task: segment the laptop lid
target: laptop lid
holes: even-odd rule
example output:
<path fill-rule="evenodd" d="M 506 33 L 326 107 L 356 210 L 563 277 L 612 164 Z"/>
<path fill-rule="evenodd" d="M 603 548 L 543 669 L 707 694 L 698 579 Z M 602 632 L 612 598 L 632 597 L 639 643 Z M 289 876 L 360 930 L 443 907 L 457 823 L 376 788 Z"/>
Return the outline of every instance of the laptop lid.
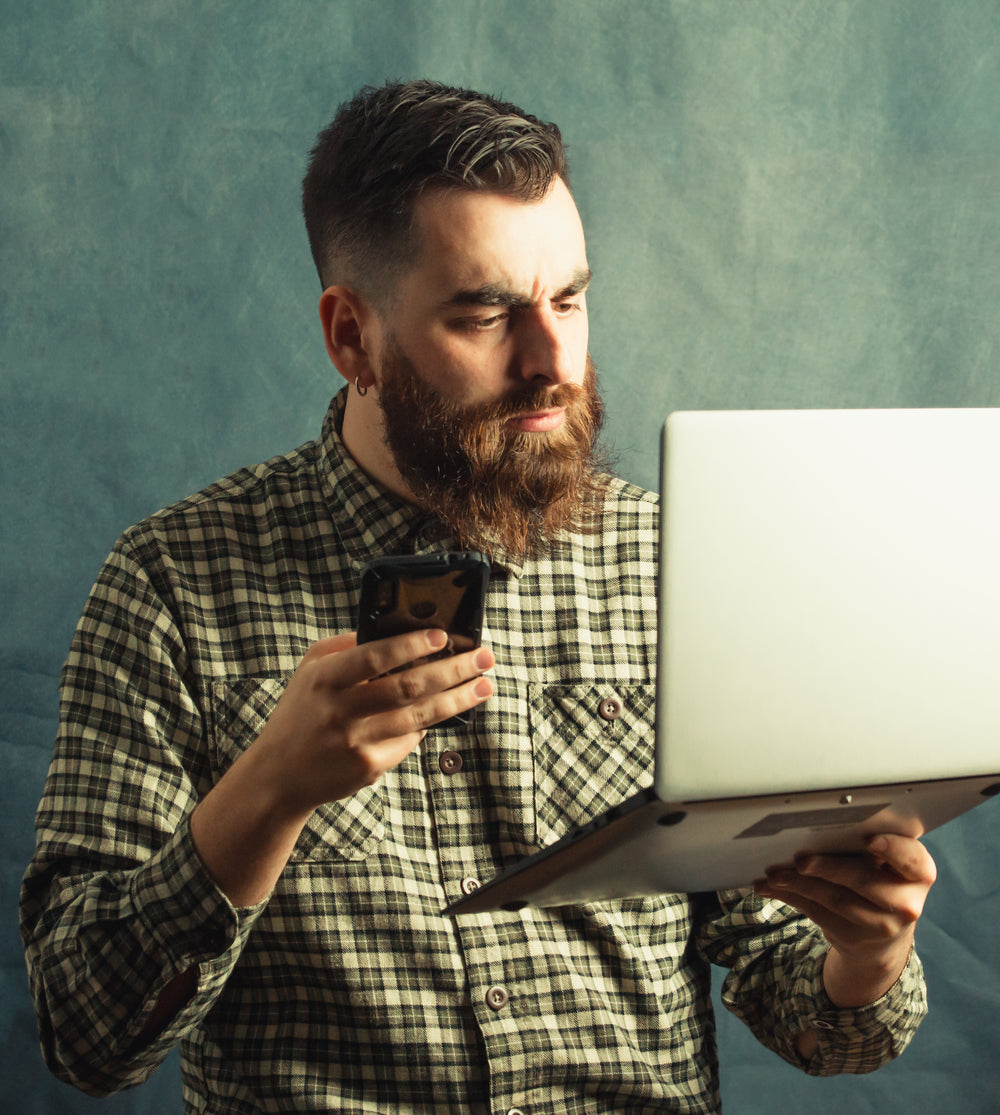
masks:
<path fill-rule="evenodd" d="M 451 913 L 744 885 L 801 849 L 860 851 L 866 834 L 882 830 L 921 835 L 1000 790 L 1000 518 L 992 510 L 1000 482 L 1000 410 L 933 410 L 676 412 L 664 424 L 655 777 L 653 787 L 499 876 L 495 881 L 449 908 Z"/>
<path fill-rule="evenodd" d="M 679 801 L 979 774 L 1000 766 L 1000 409 L 874 410 L 675 413 L 664 424 L 661 460 L 662 500 L 656 787 L 661 797 Z"/>

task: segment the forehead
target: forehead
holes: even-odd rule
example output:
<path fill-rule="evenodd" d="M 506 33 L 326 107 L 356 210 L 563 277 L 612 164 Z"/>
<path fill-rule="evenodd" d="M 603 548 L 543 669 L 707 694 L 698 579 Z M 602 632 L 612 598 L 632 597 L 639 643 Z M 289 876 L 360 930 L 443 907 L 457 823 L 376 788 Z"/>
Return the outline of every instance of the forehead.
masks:
<path fill-rule="evenodd" d="M 419 247 L 415 265 L 404 283 L 412 292 L 421 287 L 427 294 L 447 298 L 456 291 L 493 285 L 524 297 L 536 297 L 562 289 L 570 279 L 587 269 L 585 239 L 577 208 L 564 182 L 558 178 L 542 200 L 525 202 L 500 193 L 447 189 L 433 190 L 422 196 L 414 206 L 414 226 Z"/>

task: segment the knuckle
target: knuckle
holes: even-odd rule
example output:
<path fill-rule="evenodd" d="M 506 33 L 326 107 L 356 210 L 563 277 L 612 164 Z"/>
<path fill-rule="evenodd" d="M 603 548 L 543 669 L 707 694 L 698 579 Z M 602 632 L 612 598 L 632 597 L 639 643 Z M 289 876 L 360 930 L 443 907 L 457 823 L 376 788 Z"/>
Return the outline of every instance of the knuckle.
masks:
<path fill-rule="evenodd" d="M 308 692 L 312 692 L 319 688 L 321 683 L 322 673 L 320 666 L 321 659 L 317 657 L 309 657 L 309 653 L 301 660 L 293 676 L 295 682 Z"/>
<path fill-rule="evenodd" d="M 898 915 L 906 925 L 914 924 L 920 917 L 921 911 L 910 906 L 906 906 L 897 910 Z"/>
<path fill-rule="evenodd" d="M 370 677 L 377 677 L 387 672 L 391 667 L 392 663 L 383 641 L 379 640 L 364 645 L 363 652 L 364 671 Z"/>
<path fill-rule="evenodd" d="M 890 911 L 881 916 L 876 919 L 872 928 L 872 934 L 875 939 L 881 941 L 890 941 L 898 935 L 899 931 L 899 927 L 897 919 L 898 915 Z"/>
<path fill-rule="evenodd" d="M 411 704 L 402 711 L 402 718 L 403 730 L 399 735 L 421 734 L 441 717 L 434 715 L 433 711 L 422 705 Z"/>
<path fill-rule="evenodd" d="M 364 720 L 359 718 L 348 718 L 337 724 L 335 728 L 331 725 L 331 735 L 336 738 L 336 749 L 342 756 L 359 765 L 367 762 L 366 755 L 366 750 L 370 742 L 370 733 Z"/>
<path fill-rule="evenodd" d="M 441 661 L 444 669 L 444 673 L 448 680 L 448 685 L 454 685 L 464 681 L 468 674 L 468 669 L 463 657 L 455 655 Z"/>
<path fill-rule="evenodd" d="M 360 754 L 363 741 L 360 729 L 356 722 L 349 722 L 343 728 L 341 732 L 341 740 L 342 750 L 353 758 Z"/>
<path fill-rule="evenodd" d="M 416 701 L 422 696 L 423 690 L 421 684 L 411 671 L 395 675 L 395 684 L 397 696 L 401 703 L 410 704 Z"/>
<path fill-rule="evenodd" d="M 363 750 L 356 750 L 352 755 L 352 764 L 354 768 L 354 780 L 359 787 L 369 786 L 377 782 L 384 770 Z"/>
<path fill-rule="evenodd" d="M 369 765 L 363 774 L 361 782 L 361 786 L 368 787 L 375 785 L 380 779 L 384 772 L 379 768 Z"/>
<path fill-rule="evenodd" d="M 876 937 L 881 940 L 889 940 L 898 936 L 901 931 L 912 925 L 919 919 L 920 910 L 908 904 L 901 904 L 890 907 L 883 915 L 876 919 L 874 928 Z"/>

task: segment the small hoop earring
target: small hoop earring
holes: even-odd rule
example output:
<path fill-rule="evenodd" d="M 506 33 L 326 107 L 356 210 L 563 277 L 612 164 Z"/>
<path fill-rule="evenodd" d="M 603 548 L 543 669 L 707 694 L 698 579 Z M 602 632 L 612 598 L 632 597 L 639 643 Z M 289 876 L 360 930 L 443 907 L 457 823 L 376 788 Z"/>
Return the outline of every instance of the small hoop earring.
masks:
<path fill-rule="evenodd" d="M 355 383 L 355 387 L 357 392 L 360 397 L 363 397 L 367 395 L 369 389 L 366 385 L 363 389 L 360 383 L 360 376 L 356 378 Z"/>

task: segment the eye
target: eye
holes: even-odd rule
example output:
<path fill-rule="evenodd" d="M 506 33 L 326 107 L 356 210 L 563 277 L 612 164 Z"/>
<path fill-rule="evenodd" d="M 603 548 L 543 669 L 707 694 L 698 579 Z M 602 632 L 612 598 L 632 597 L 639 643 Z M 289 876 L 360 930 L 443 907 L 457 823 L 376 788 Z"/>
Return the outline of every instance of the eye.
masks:
<path fill-rule="evenodd" d="M 483 318 L 474 318 L 466 319 L 462 324 L 468 329 L 473 332 L 485 332 L 496 328 L 503 323 L 509 318 L 509 313 L 504 312 Z"/>
<path fill-rule="evenodd" d="M 553 304 L 554 312 L 560 316 L 567 317 L 576 312 L 581 311 L 583 307 L 581 301 L 560 301 Z"/>

